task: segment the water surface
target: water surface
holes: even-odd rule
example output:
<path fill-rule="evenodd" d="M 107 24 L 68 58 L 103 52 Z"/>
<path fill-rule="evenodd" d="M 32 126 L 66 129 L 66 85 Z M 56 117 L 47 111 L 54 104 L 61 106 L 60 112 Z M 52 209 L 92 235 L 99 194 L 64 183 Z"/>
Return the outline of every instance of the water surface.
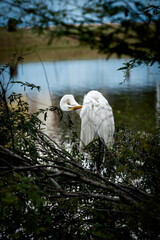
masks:
<path fill-rule="evenodd" d="M 24 88 L 19 85 L 13 86 L 10 90 L 18 93 L 21 92 L 30 105 L 31 111 L 34 112 L 40 108 L 45 108 L 53 105 L 55 106 L 59 106 L 59 99 L 65 94 L 70 93 L 74 95 L 78 103 L 82 103 L 84 95 L 90 90 L 95 89 L 101 92 L 108 100 L 113 109 L 116 126 L 120 125 L 124 125 L 136 131 L 144 131 L 154 133 L 157 131 L 158 117 L 157 112 L 159 111 L 160 101 L 160 72 L 157 63 L 152 66 L 145 66 L 137 67 L 131 71 L 128 80 L 124 84 L 119 84 L 124 81 L 123 72 L 116 70 L 124 65 L 122 64 L 128 60 L 124 59 L 112 59 L 108 60 L 100 59 L 94 60 L 85 60 L 67 61 L 27 63 L 19 64 L 17 70 L 17 74 L 14 78 L 15 81 L 29 82 L 41 86 L 41 91 L 26 89 L 24 92 Z M 63 121 L 59 122 L 59 117 L 54 112 L 48 113 L 48 117 L 46 121 L 46 130 L 54 139 L 62 141 L 65 136 L 69 136 L 71 132 L 65 117 L 64 116 Z M 76 127 L 77 134 L 79 134 L 80 124 L 79 116 L 74 113 L 68 113 Z M 40 117 L 43 121 L 43 116 Z"/>

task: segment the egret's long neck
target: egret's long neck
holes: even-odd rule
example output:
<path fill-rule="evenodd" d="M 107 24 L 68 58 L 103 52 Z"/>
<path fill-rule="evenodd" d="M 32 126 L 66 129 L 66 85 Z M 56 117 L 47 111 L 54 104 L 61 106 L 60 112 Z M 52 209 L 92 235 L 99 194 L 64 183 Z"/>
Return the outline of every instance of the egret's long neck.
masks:
<path fill-rule="evenodd" d="M 80 116 L 82 105 L 81 108 L 79 108 L 75 110 L 78 115 Z"/>

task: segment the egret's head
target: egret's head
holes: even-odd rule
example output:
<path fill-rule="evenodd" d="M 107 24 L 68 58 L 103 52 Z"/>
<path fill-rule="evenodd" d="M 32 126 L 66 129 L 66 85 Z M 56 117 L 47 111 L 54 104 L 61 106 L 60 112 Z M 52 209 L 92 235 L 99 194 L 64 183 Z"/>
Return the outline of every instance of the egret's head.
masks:
<path fill-rule="evenodd" d="M 69 94 L 67 95 L 65 95 L 61 98 L 60 103 L 60 107 L 62 111 L 68 111 L 77 110 L 82 108 L 82 106 L 78 104 L 75 100 L 73 95 Z"/>

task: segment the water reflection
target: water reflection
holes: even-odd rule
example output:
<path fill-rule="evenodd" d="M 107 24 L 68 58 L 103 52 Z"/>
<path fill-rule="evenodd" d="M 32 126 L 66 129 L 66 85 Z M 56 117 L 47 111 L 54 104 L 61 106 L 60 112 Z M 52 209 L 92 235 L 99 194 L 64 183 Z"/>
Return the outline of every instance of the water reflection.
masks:
<path fill-rule="evenodd" d="M 123 72 L 118 70 L 126 60 L 122 59 L 112 59 L 108 60 L 100 59 L 96 60 L 88 60 L 66 61 L 52 62 L 38 63 L 33 63 L 19 64 L 17 70 L 18 74 L 14 78 L 15 81 L 29 82 L 41 86 L 41 92 L 27 90 L 24 92 L 21 86 L 14 86 L 9 91 L 22 92 L 26 97 L 28 102 L 30 103 L 31 111 L 34 112 L 40 108 L 44 108 L 52 105 L 59 106 L 59 100 L 64 94 L 69 93 L 74 94 L 77 101 L 81 103 L 84 94 L 93 89 L 96 89 L 103 93 L 113 108 L 116 125 L 124 124 L 135 130 L 140 130 L 152 132 L 156 132 L 156 127 L 157 115 L 154 108 L 159 109 L 159 104 L 160 94 L 159 87 L 160 82 L 158 65 L 154 64 L 152 67 L 146 66 L 136 68 L 131 71 L 127 82 L 120 84 L 123 80 Z M 49 134 L 56 138 L 65 136 L 70 134 L 70 129 L 66 126 L 64 122 L 59 123 L 57 114 L 52 113 L 48 113 L 47 124 L 47 130 Z M 79 129 L 80 121 L 76 114 L 71 114 L 71 116 L 76 125 L 77 132 Z"/>

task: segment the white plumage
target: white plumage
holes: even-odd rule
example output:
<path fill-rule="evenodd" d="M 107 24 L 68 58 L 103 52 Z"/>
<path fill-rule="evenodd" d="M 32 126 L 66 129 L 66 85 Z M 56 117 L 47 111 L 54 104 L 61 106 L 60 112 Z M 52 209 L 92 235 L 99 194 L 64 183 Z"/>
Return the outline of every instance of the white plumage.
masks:
<path fill-rule="evenodd" d="M 104 141 L 107 146 L 107 147 L 111 147 L 113 143 L 113 136 L 115 128 L 114 125 L 114 119 L 112 109 L 108 102 L 101 93 L 95 90 L 91 90 L 87 95 L 86 94 L 83 101 L 83 105 L 79 105 L 75 100 L 73 96 L 74 95 L 64 95 L 60 101 L 60 108 L 64 111 L 69 111 L 74 110 L 80 115 L 81 121 L 80 147 L 82 148 L 84 146 L 88 145 L 95 137 L 99 136 L 99 137 L 104 139 Z"/>

